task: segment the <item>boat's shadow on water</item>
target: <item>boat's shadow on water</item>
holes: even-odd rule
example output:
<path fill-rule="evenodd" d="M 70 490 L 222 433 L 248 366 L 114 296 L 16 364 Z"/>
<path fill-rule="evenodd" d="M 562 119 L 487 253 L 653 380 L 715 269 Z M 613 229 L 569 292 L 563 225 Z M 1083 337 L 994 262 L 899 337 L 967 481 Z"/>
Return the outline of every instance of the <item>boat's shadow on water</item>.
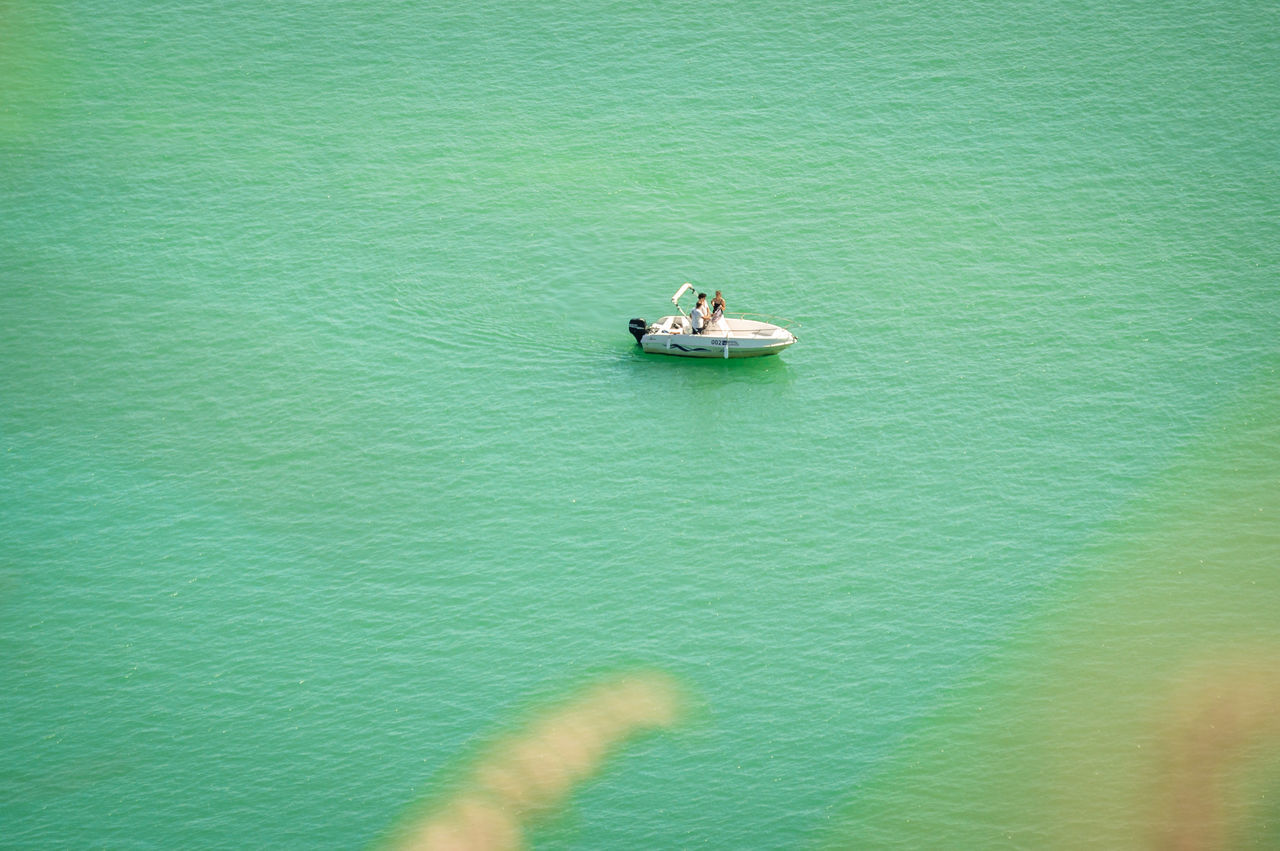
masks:
<path fill-rule="evenodd" d="M 695 383 L 703 380 L 725 383 L 745 382 L 755 384 L 789 384 L 795 380 L 797 369 L 786 362 L 785 355 L 774 355 L 746 358 L 698 358 L 671 356 L 644 352 L 636 345 L 619 354 L 618 364 L 627 373 L 646 376 L 670 376 L 675 380 Z"/>

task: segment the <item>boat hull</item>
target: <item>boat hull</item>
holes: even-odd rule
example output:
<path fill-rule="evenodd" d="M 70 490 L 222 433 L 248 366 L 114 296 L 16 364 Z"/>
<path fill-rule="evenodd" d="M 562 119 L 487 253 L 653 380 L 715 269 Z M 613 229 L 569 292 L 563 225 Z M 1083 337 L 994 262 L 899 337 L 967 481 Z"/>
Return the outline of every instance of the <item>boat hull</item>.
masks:
<path fill-rule="evenodd" d="M 641 348 L 648 353 L 687 357 L 720 358 L 742 358 L 775 355 L 794 343 L 796 338 L 790 335 L 786 338 L 755 340 L 712 335 L 672 334 L 646 334 L 640 341 Z"/>

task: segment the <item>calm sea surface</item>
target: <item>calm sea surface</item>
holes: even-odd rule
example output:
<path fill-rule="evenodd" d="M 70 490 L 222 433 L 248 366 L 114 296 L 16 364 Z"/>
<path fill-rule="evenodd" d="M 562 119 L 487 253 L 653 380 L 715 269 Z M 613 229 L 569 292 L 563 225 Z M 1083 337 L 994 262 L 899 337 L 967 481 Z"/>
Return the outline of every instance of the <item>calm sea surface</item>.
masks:
<path fill-rule="evenodd" d="M 677 728 L 633 740 L 529 838 L 543 848 L 1145 847 L 1169 820 L 1161 766 L 1179 757 L 1166 732 L 1201 692 L 1280 695 L 1280 12 L 1267 2 L 695 3 L 42 3 L 6 3 L 0 70 L 0 838 L 4 847 L 362 847 L 378 841 L 414 805 L 433 798 L 481 746 L 546 702 L 615 671 L 658 668 L 679 680 L 694 708 Z M 682 281 L 723 290 L 730 308 L 798 319 L 800 342 L 778 358 L 721 362 L 642 355 L 625 329 L 630 317 L 659 318 Z M 1220 808 L 1241 847 L 1280 847 L 1280 767 L 1273 735 L 1257 735 Z"/>

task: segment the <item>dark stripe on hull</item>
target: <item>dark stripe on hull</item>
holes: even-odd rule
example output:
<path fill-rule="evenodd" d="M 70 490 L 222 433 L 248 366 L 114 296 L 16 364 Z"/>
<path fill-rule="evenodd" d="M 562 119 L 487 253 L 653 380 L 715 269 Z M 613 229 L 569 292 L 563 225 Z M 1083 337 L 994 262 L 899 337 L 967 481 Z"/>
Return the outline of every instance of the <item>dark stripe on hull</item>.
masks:
<path fill-rule="evenodd" d="M 725 359 L 723 347 L 716 347 L 712 348 L 695 346 L 687 347 L 679 343 L 672 343 L 669 347 L 663 346 L 643 350 L 647 353 L 684 357 L 696 357 Z M 775 355 L 782 351 L 786 346 L 766 349 L 747 349 L 736 347 L 729 347 L 729 359 Z"/>

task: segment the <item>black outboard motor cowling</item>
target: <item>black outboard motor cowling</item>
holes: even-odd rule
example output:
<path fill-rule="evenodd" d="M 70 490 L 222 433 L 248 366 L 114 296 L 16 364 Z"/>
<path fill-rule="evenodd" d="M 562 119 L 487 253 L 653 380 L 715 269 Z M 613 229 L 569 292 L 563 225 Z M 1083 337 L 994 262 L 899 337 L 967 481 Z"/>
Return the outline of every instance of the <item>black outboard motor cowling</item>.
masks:
<path fill-rule="evenodd" d="M 632 318 L 629 323 L 629 331 L 635 338 L 638 345 L 647 331 L 647 322 L 642 318 Z"/>

